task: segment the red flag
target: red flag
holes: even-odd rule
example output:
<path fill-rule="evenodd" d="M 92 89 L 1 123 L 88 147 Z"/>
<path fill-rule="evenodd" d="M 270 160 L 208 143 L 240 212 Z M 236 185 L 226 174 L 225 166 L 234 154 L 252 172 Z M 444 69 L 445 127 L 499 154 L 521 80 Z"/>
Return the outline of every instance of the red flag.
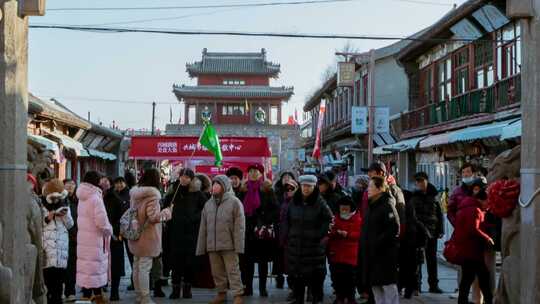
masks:
<path fill-rule="evenodd" d="M 292 115 L 291 114 L 288 118 L 287 126 L 288 125 L 295 125 L 296 123 L 294 120 Z"/>
<path fill-rule="evenodd" d="M 317 129 L 315 146 L 313 152 L 312 157 L 318 160 L 322 159 L 321 158 L 321 134 L 323 125 L 323 121 L 325 112 L 325 104 L 324 100 L 322 101 L 321 101 L 319 114 L 318 121 Z"/>

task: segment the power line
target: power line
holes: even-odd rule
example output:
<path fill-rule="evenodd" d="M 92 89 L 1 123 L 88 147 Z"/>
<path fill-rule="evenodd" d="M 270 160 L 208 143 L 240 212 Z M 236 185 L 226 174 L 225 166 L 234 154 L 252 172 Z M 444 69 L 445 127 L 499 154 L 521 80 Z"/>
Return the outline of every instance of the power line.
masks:
<path fill-rule="evenodd" d="M 122 11 L 145 10 L 167 10 L 190 9 L 200 9 L 223 8 L 234 8 L 257 7 L 292 5 L 320 4 L 323 3 L 350 2 L 359 1 L 361 0 L 305 0 L 301 1 L 277 2 L 255 3 L 229 4 L 205 5 L 179 6 L 158 6 L 136 7 L 83 7 L 79 8 L 75 7 L 59 8 L 50 8 L 46 11 Z"/>
<path fill-rule="evenodd" d="M 50 8 L 46 11 L 58 12 L 89 11 L 131 11 L 154 10 L 174 10 L 201 9 L 224 8 L 242 8 L 259 7 L 280 6 L 303 5 L 320 4 L 344 2 L 356 2 L 361 0 L 303 0 L 301 1 L 275 2 L 257 3 L 226 4 L 201 5 L 179 6 L 152 6 L 130 7 L 78 7 Z M 442 6 L 450 6 L 454 5 L 453 3 L 424 0 L 391 0 L 395 2 L 406 2 L 420 4 Z"/>
<path fill-rule="evenodd" d="M 237 36 L 260 37 L 287 38 L 331 39 L 367 40 L 380 40 L 378 41 L 398 40 L 432 42 L 447 42 L 451 41 L 458 42 L 489 41 L 494 41 L 491 39 L 462 38 L 428 38 L 408 37 L 367 35 L 313 34 L 291 33 L 265 32 L 248 32 L 226 31 L 212 31 L 190 30 L 163 29 L 141 28 L 122 28 L 81 26 L 73 25 L 58 25 L 34 24 L 29 26 L 30 28 L 43 29 L 56 29 L 91 32 L 104 33 L 138 33 L 161 34 L 173 35 L 224 36 Z"/>
<path fill-rule="evenodd" d="M 79 97 L 73 96 L 43 95 L 36 94 L 36 96 L 43 98 L 55 98 L 68 100 L 91 101 L 95 102 L 110 103 L 136 104 L 147 105 L 152 105 L 152 101 L 130 100 L 117 99 L 97 98 Z M 161 105 L 177 105 L 180 103 L 166 102 L 156 102 L 156 104 Z"/>

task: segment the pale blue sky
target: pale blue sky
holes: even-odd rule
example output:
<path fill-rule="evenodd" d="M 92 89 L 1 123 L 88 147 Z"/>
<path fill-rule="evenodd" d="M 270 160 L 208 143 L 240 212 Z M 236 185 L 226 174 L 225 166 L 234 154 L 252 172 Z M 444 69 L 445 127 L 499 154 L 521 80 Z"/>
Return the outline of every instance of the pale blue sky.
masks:
<path fill-rule="evenodd" d="M 34 94 L 47 98 L 54 96 L 84 118 L 89 110 L 94 121 L 101 121 L 107 126 L 114 120 L 123 128 L 151 128 L 151 105 L 112 103 L 81 100 L 67 97 L 166 102 L 173 102 L 173 119 L 177 122 L 180 112 L 180 107 L 171 91 L 173 83 L 193 83 L 185 71 L 185 63 L 200 60 L 202 49 L 206 47 L 211 51 L 257 51 L 266 47 L 270 60 L 281 64 L 282 70 L 281 76 L 273 85 L 295 86 L 295 94 L 285 108 L 285 114 L 293 113 L 295 107 L 300 112 L 307 95 L 321 84 L 321 74 L 333 60 L 335 50 L 346 44 L 346 40 L 295 39 L 210 36 L 178 36 L 125 33 L 95 33 L 37 29 L 30 29 L 29 88 Z M 180 19 L 111 26 L 184 29 L 347 34 L 364 35 L 407 36 L 433 23 L 452 8 L 452 3 L 462 4 L 464 0 L 426 0 L 448 5 L 423 4 L 391 0 L 361 0 L 361 1 L 310 5 L 255 8 L 158 11 L 98 12 L 49 12 L 43 17 L 31 17 L 31 24 L 51 24 L 90 25 L 156 18 L 165 18 L 195 14 L 200 15 Z M 154 6 L 222 4 L 269 2 L 271 0 L 181 0 L 115 0 L 49 0 L 46 5 L 50 8 L 57 7 Z M 158 128 L 162 129 L 169 120 L 169 105 L 158 105 L 156 112 Z M 363 41 L 351 41 L 355 47 L 361 51 L 386 45 L 393 41 Z M 287 0 L 273 0 L 279 2 Z"/>

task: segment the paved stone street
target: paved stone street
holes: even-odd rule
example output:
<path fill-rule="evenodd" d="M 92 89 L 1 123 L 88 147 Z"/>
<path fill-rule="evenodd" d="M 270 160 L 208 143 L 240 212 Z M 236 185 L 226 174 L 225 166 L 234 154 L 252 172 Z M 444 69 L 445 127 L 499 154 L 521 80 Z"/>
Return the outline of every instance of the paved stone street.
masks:
<path fill-rule="evenodd" d="M 446 293 L 442 295 L 437 295 L 425 293 L 411 300 L 402 299 L 400 303 L 424 303 L 443 304 L 456 303 L 456 299 L 450 299 L 450 295 L 456 289 L 457 283 L 456 279 L 457 275 L 455 270 L 439 263 L 439 272 L 440 286 Z M 253 297 L 245 298 L 245 303 L 251 304 L 282 303 L 286 303 L 286 298 L 289 291 L 276 289 L 274 280 L 269 280 L 269 292 L 270 296 L 267 298 L 259 298 L 256 293 Z M 213 290 L 195 289 L 193 292 L 193 299 L 189 300 L 182 299 L 178 300 L 170 300 L 167 298 L 153 300 L 157 303 L 207 303 L 213 298 L 214 294 Z M 121 302 L 114 303 L 134 303 L 134 293 L 126 291 L 127 286 L 130 282 L 126 276 L 122 282 L 121 291 Z M 333 299 L 330 295 L 332 294 L 332 290 L 330 286 L 330 279 L 325 280 L 325 303 L 332 303 Z M 170 286 L 166 286 L 164 290 L 167 296 L 170 294 L 171 290 Z M 423 285 L 423 290 L 428 290 L 427 285 Z M 253 286 L 258 286 L 256 281 Z M 257 287 L 254 292 L 257 293 Z M 424 268 L 424 276 L 426 272 Z"/>

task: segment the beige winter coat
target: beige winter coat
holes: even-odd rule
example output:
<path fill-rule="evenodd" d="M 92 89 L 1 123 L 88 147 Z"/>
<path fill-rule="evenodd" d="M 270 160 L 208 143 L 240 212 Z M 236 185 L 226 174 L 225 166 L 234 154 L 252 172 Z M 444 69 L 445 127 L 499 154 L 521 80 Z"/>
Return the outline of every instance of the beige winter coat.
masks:
<path fill-rule="evenodd" d="M 235 196 L 228 178 L 223 175 L 219 175 L 214 178 L 214 182 L 220 183 L 226 191 L 220 200 L 213 197 L 208 200 L 202 212 L 196 252 L 197 255 L 203 255 L 209 252 L 226 251 L 234 250 L 237 253 L 244 253 L 245 229 L 245 218 L 242 204 Z"/>
<path fill-rule="evenodd" d="M 170 213 L 169 209 L 160 210 L 160 206 L 159 202 L 161 195 L 157 189 L 152 187 L 135 187 L 130 190 L 131 204 L 131 208 L 138 208 L 138 220 L 141 225 L 148 223 L 144 230 L 143 230 L 139 239 L 135 241 L 128 241 L 129 247 L 134 256 L 141 257 L 156 257 L 160 255 L 162 247 L 162 226 L 161 221 L 170 219 Z"/>

